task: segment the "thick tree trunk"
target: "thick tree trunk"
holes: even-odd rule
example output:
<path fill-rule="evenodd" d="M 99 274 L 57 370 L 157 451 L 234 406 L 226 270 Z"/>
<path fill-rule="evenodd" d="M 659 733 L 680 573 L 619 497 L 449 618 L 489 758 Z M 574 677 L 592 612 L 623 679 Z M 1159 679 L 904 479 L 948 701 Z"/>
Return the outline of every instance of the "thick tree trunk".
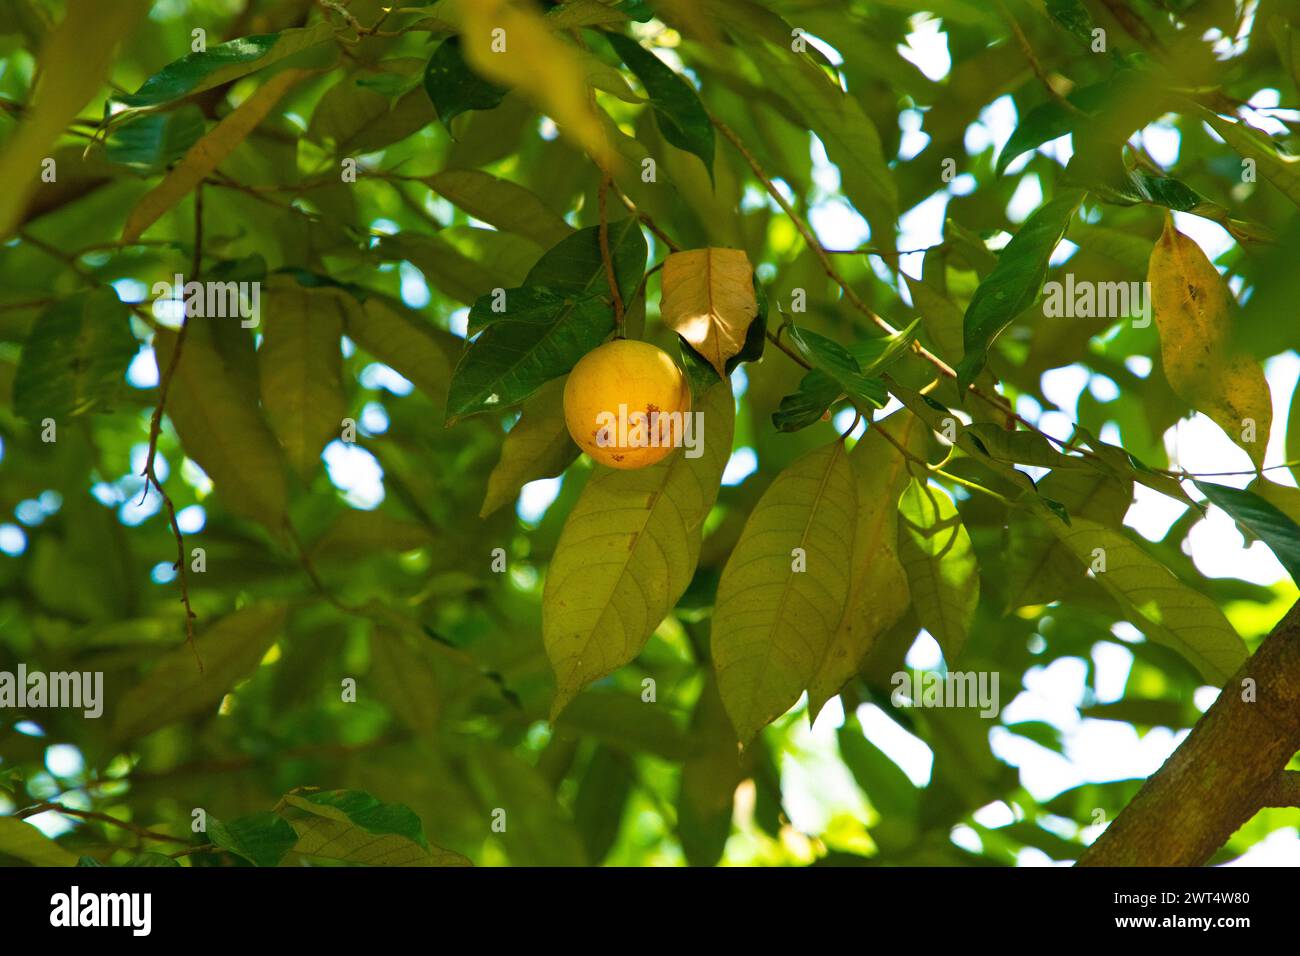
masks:
<path fill-rule="evenodd" d="M 1192 866 L 1205 864 L 1236 830 L 1264 806 L 1297 805 L 1297 777 L 1283 770 L 1300 746 L 1300 605 L 1298 601 L 1223 689 L 1215 703 L 1198 721 L 1187 738 L 1078 861 L 1080 866 Z"/>

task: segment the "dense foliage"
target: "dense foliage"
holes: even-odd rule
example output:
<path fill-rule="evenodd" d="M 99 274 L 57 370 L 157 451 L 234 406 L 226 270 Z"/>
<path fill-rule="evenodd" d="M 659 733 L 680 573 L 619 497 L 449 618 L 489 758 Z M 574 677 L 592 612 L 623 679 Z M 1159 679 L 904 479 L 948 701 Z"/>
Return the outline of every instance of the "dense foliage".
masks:
<path fill-rule="evenodd" d="M 456 0 L 388 9 L 377 0 L 0 0 L 0 671 L 102 673 L 102 713 L 0 701 L 0 862 L 221 865 L 316 861 L 389 864 L 863 863 L 967 866 L 1074 860 L 1142 783 L 1105 770 L 1051 796 L 1007 761 L 1078 761 L 1078 720 L 1121 722 L 1129 737 L 1183 730 L 1295 599 L 1295 584 L 1205 576 L 1190 541 L 1224 512 L 1300 579 L 1300 393 L 1279 395 L 1276 356 L 1296 358 L 1300 242 L 1300 12 L 1290 0 Z M 684 367 L 704 427 L 702 450 L 630 471 L 592 464 L 564 427 L 564 375 L 615 334 L 657 343 Z M 932 676 L 959 671 L 994 683 L 991 707 L 945 707 L 897 690 L 913 663 Z M 1019 718 L 1007 706 L 1054 666 L 1084 672 L 1063 719 Z M 1184 472 L 1177 430 L 1190 417 L 1223 448 L 1213 474 Z M 1296 810 L 1262 809 L 1220 852 L 1228 860 L 1296 822 Z M 1133 529 L 1148 508 L 1172 515 L 1155 535 Z M 905 760 L 908 737 L 932 758 L 928 773 Z M 1119 654 L 1122 686 L 1103 688 L 1098 674 Z"/>

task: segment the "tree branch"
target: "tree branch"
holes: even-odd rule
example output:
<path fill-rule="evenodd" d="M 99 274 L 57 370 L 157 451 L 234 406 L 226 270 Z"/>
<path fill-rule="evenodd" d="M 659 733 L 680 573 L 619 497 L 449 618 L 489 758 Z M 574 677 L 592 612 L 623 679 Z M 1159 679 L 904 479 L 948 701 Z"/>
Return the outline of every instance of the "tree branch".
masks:
<path fill-rule="evenodd" d="M 1300 747 L 1300 605 L 1298 601 L 1223 689 L 1215 703 L 1201 716 L 1191 733 L 1079 860 L 1080 866 L 1203 866 L 1237 829 L 1264 806 L 1300 805 L 1300 774 L 1282 772 Z"/>

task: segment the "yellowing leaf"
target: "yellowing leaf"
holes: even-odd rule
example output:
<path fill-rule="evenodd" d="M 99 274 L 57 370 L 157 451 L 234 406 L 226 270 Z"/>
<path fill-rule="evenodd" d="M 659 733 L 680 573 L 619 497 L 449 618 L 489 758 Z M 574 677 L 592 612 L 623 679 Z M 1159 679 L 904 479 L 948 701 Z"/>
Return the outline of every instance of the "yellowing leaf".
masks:
<path fill-rule="evenodd" d="M 232 512 L 259 521 L 277 534 L 283 526 L 288 491 L 279 450 L 256 402 L 257 380 L 253 372 L 257 357 L 250 338 L 235 319 L 195 319 L 190 322 L 181 357 L 168 394 L 166 409 L 187 455 L 199 464 L 212 480 L 222 503 Z M 153 339 L 160 375 L 168 368 L 176 340 L 176 333 L 160 329 Z"/>
<path fill-rule="evenodd" d="M 899 499 L 899 553 L 910 584 L 913 602 L 920 622 L 938 641 L 949 665 L 957 659 L 967 638 L 979 598 L 979 579 L 975 556 L 969 536 L 951 499 L 943 490 L 913 479 Z"/>
<path fill-rule="evenodd" d="M 1195 242 L 1177 231 L 1170 216 L 1150 258 L 1148 277 L 1166 376 L 1173 390 L 1195 409 L 1207 415 L 1248 453 L 1257 466 L 1262 466 L 1272 423 L 1272 406 L 1269 385 L 1257 361 L 1232 351 L 1231 341 L 1233 300 L 1225 281 Z"/>
<path fill-rule="evenodd" d="M 76 866 L 77 857 L 46 836 L 35 826 L 23 820 L 8 816 L 0 818 L 0 855 L 13 857 L 36 866 Z"/>
<path fill-rule="evenodd" d="M 347 406 L 342 383 L 342 363 L 340 346 L 345 314 L 360 310 L 356 300 L 342 290 L 330 287 L 306 288 L 289 277 L 276 277 L 267 282 L 261 308 L 263 340 L 258 356 L 261 397 L 270 425 L 280 441 L 294 470 L 307 481 L 319 466 L 321 452 L 330 439 L 339 436 Z"/>
<path fill-rule="evenodd" d="M 853 471 L 842 443 L 838 440 L 805 454 L 778 475 L 754 508 L 723 571 L 718 588 L 711 643 L 720 693 L 741 742 L 747 745 L 762 728 L 790 708 L 817 673 L 840 624 L 849 594 L 857 511 L 857 492 Z"/>
<path fill-rule="evenodd" d="M 1169 570 L 1121 532 L 1110 530 L 1087 518 L 1072 516 L 1068 526 L 1045 506 L 1036 509 L 1048 527 L 1080 561 L 1094 570 L 1096 580 L 1116 600 L 1132 624 L 1149 640 L 1169 646 L 1191 662 L 1210 684 L 1222 685 L 1247 657 L 1247 647 L 1214 601 L 1185 585 Z"/>
<path fill-rule="evenodd" d="M 550 381 L 523 404 L 521 416 L 504 438 L 500 459 L 490 474 L 480 517 L 485 517 L 516 497 L 523 486 L 531 481 L 559 475 L 578 457 L 579 449 L 570 436 L 565 423 L 563 397 L 565 378 Z"/>
<path fill-rule="evenodd" d="M 150 7 L 144 0 L 123 0 L 108 5 L 94 0 L 69 0 L 63 20 L 44 42 L 39 60 L 38 81 L 30 108 L 19 128 L 6 139 L 0 160 L 0 239 L 7 238 L 22 216 L 42 168 L 42 159 L 50 155 L 50 149 L 67 125 L 101 88 L 118 44 Z"/>
<path fill-rule="evenodd" d="M 671 254 L 666 260 L 663 271 L 661 312 L 664 323 L 677 332 L 725 378 L 727 361 L 743 349 L 746 333 L 758 310 L 753 284 L 753 270 L 746 253 L 738 249 L 706 248 Z"/>
<path fill-rule="evenodd" d="M 716 498 L 722 473 L 730 454 L 735 405 L 729 388 L 722 384 L 707 391 L 699 410 L 704 424 L 702 454 L 692 459 L 680 448 L 652 467 L 634 470 L 616 470 L 598 466 L 567 518 L 546 578 L 543 600 L 543 639 L 557 679 L 552 720 L 582 688 L 635 658 L 660 622 L 678 601 L 693 576 L 699 554 L 702 526 Z"/>
<path fill-rule="evenodd" d="M 822 706 L 854 675 L 880 635 L 902 616 L 911 602 L 907 577 L 898 555 L 898 497 L 908 479 L 907 460 L 880 432 L 886 430 L 899 444 L 924 458 L 925 426 L 909 412 L 904 410 L 873 424 L 848 456 L 857 486 L 857 512 L 849 596 L 842 617 L 809 687 L 809 718 L 814 721 Z"/>
<path fill-rule="evenodd" d="M 178 646 L 163 656 L 142 681 L 122 696 L 116 711 L 111 737 L 116 741 L 138 737 L 192 714 L 215 710 L 215 706 L 236 683 L 254 670 L 270 648 L 282 636 L 286 610 L 280 605 L 254 605 L 223 618 L 197 638 L 195 644 L 204 669 L 200 671 L 192 649 L 186 645 Z"/>
<path fill-rule="evenodd" d="M 136 241 L 145 230 L 193 190 L 229 156 L 265 118 L 289 89 L 307 75 L 309 70 L 287 69 L 270 78 L 231 113 L 194 144 L 182 159 L 155 188 L 141 198 L 129 216 L 123 230 L 122 241 L 127 244 Z"/>
<path fill-rule="evenodd" d="M 560 130 L 575 140 L 599 165 L 608 167 L 614 156 L 593 106 L 586 68 L 576 49 L 553 34 L 544 17 L 531 7 L 511 4 L 506 0 L 462 0 L 459 6 L 462 23 L 461 37 L 466 60 L 475 72 L 496 83 L 518 90 L 554 120 Z"/>

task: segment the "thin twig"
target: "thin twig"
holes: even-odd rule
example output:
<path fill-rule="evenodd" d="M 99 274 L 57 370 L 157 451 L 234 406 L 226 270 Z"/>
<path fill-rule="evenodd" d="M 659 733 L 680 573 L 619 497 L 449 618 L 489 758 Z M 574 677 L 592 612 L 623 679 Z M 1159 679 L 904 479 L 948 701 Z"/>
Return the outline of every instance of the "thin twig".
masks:
<path fill-rule="evenodd" d="M 598 191 L 599 228 L 599 240 L 604 267 L 613 302 L 615 314 L 616 334 L 618 338 L 624 338 L 624 306 L 615 271 L 609 242 L 606 200 L 611 181 L 610 173 L 604 172 Z"/>
<path fill-rule="evenodd" d="M 186 839 L 150 830 L 138 824 L 122 820 L 105 813 L 75 809 L 53 802 L 46 802 L 21 810 L 14 814 L 15 818 L 23 819 L 47 812 L 56 812 L 70 817 L 101 822 L 131 831 L 144 838 L 167 842 L 188 843 Z"/>
<path fill-rule="evenodd" d="M 177 545 L 177 560 L 174 565 L 185 611 L 186 640 L 194 655 L 199 671 L 203 673 L 204 667 L 194 636 L 194 621 L 197 616 L 193 610 L 189 595 L 184 537 L 179 525 L 173 501 L 164 489 L 155 471 L 155 461 L 163 414 L 173 378 L 178 367 L 189 326 L 190 314 L 186 309 L 167 367 L 160 379 L 157 404 L 151 418 L 147 457 L 141 474 L 146 480 L 146 491 L 151 484 L 162 498 Z M 199 183 L 194 193 L 194 246 L 190 279 L 197 280 L 201 272 L 203 249 L 203 183 Z"/>

